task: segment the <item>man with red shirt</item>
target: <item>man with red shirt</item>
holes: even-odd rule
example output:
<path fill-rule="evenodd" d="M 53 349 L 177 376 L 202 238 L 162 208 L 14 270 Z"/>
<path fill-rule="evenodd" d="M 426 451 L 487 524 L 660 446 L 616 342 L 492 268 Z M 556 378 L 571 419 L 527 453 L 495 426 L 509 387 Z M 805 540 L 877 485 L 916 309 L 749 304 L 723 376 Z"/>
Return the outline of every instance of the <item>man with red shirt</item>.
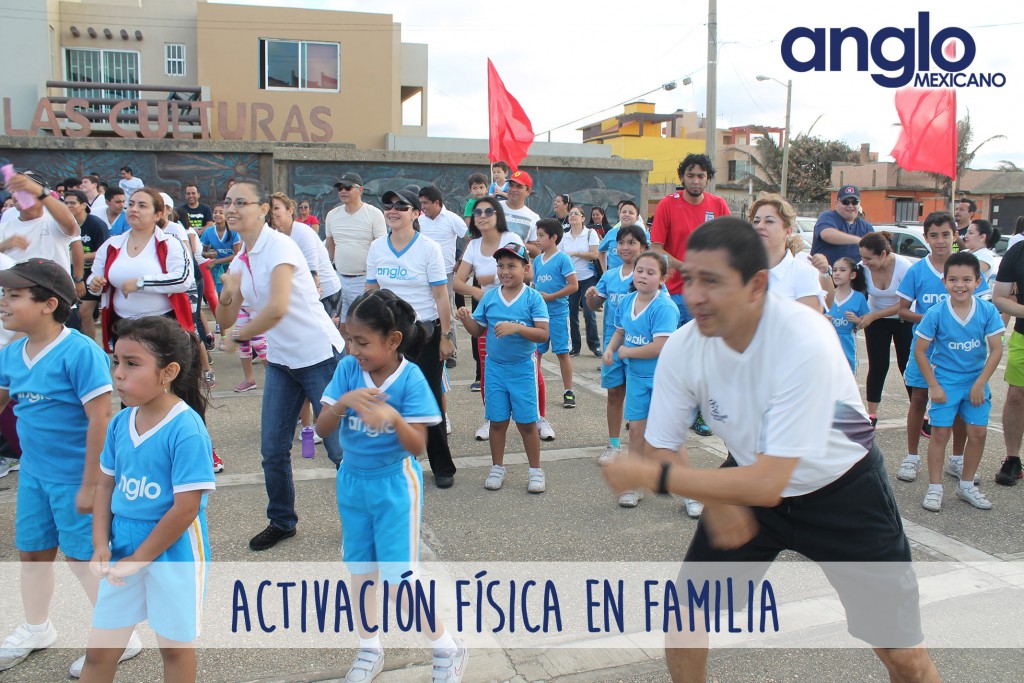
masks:
<path fill-rule="evenodd" d="M 685 260 L 687 243 L 690 235 L 701 225 L 716 218 L 731 215 L 724 198 L 705 192 L 708 181 L 716 175 L 713 163 L 706 154 L 689 154 L 679 165 L 677 171 L 681 185 L 671 194 L 662 199 L 656 208 L 651 234 L 652 248 L 668 260 L 669 274 L 666 285 L 669 293 L 679 310 L 679 327 L 692 319 L 683 300 L 683 282 L 681 274 Z M 691 428 L 699 435 L 710 436 L 712 432 L 699 413 Z"/>

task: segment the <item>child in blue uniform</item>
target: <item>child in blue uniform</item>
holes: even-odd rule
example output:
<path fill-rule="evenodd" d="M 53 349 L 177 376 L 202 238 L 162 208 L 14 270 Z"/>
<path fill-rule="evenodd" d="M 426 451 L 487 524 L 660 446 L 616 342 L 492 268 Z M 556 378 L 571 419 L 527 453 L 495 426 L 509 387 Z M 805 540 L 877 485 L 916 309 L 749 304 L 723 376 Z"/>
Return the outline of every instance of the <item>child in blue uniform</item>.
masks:
<path fill-rule="evenodd" d="M 315 427 L 324 440 L 340 428 L 340 438 L 345 455 L 337 474 L 337 500 L 342 529 L 342 551 L 356 584 L 374 583 L 379 576 L 396 587 L 405 571 L 417 570 L 423 486 L 422 470 L 414 455 L 425 452 L 427 426 L 441 423 L 441 411 L 420 368 L 405 358 L 405 353 L 422 345 L 431 335 L 417 323 L 414 308 L 387 289 L 364 293 L 352 303 L 346 321 L 348 355 L 341 360 L 321 399 L 324 405 Z M 383 668 L 383 652 L 377 628 L 372 634 L 365 628 L 376 626 L 376 589 L 366 589 L 363 609 L 367 623 L 360 621 L 360 648 L 345 681 L 371 682 Z M 469 651 L 438 623 L 438 632 L 428 634 L 432 641 L 435 673 L 440 669 L 451 675 L 443 680 L 461 681 Z"/>
<path fill-rule="evenodd" d="M 100 462 L 101 472 L 93 507 L 93 571 L 107 578 L 100 586 L 82 681 L 113 681 L 118 657 L 136 624 L 147 619 L 158 639 L 164 666 L 164 680 L 194 681 L 196 677 L 196 654 L 190 643 L 198 637 L 210 554 L 205 511 L 208 495 L 215 487 L 210 438 L 204 423 L 206 404 L 198 338 L 183 331 L 175 322 L 163 316 L 121 320 L 116 327 L 117 340 L 113 356 L 113 378 L 122 402 L 126 407 L 111 420 Z"/>
<path fill-rule="evenodd" d="M 571 257 L 557 248 L 564 234 L 564 227 L 559 220 L 550 218 L 538 221 L 536 227 L 541 254 L 533 260 L 534 275 L 533 280 L 535 288 L 546 302 L 549 316 L 549 339 L 537 345 L 538 351 L 541 355 L 551 348 L 558 359 L 563 386 L 563 407 L 571 409 L 577 407 L 573 387 L 573 367 L 570 355 L 571 348 L 568 297 L 579 289 L 579 285 Z"/>
<path fill-rule="evenodd" d="M 633 285 L 635 292 L 623 298 L 616 310 L 616 330 L 604 353 L 603 364 L 609 367 L 614 361 L 616 351 L 626 367 L 625 419 L 630 423 L 630 455 L 643 456 L 645 443 L 644 436 L 653 388 L 654 374 L 659 354 L 667 339 L 678 328 L 678 309 L 672 300 L 660 289 L 667 275 L 667 264 L 664 258 L 654 252 L 647 251 L 637 257 L 633 272 Z M 641 496 L 638 490 L 629 490 L 620 495 L 619 504 L 624 507 L 636 507 Z"/>
<path fill-rule="evenodd" d="M 850 257 L 842 257 L 833 264 L 833 281 L 835 285 L 834 301 L 827 314 L 835 328 L 852 370 L 856 375 L 857 365 L 856 333 L 861 320 L 869 311 L 865 294 L 866 284 L 859 266 Z"/>
<path fill-rule="evenodd" d="M 615 229 L 617 237 L 616 248 L 619 265 L 606 271 L 597 284 L 586 292 L 586 304 L 595 312 L 605 308 L 603 318 L 603 347 L 607 349 L 615 330 L 616 311 L 621 300 L 632 291 L 634 261 L 648 246 L 646 234 L 639 225 L 630 225 Z M 620 436 L 622 425 L 626 392 L 626 376 L 625 365 L 616 352 L 612 354 L 612 364 L 601 364 L 601 386 L 607 390 L 606 412 L 608 428 L 609 443 L 597 460 L 599 464 L 604 464 L 621 451 Z"/>
<path fill-rule="evenodd" d="M 0 645 L 0 671 L 10 669 L 34 651 L 52 646 L 58 636 L 49 618 L 49 605 L 54 589 L 54 561 L 60 548 L 91 602 L 95 602 L 99 582 L 86 566 L 93 553 L 91 512 L 99 467 L 99 455 L 111 412 L 109 364 L 104 353 L 92 340 L 63 326 L 77 300 L 74 284 L 68 272 L 52 260 L 29 259 L 0 272 L 3 295 L 0 306 L 4 329 L 25 335 L 0 350 L 0 413 L 13 398 L 22 453 L 15 514 L 14 541 L 22 567 L 20 587 L 26 618 Z"/>
<path fill-rule="evenodd" d="M 542 493 L 546 486 L 544 473 L 540 466 L 539 405 L 535 360 L 536 346 L 549 338 L 547 307 L 540 293 L 523 283 L 530 264 L 528 254 L 524 245 L 510 243 L 493 252 L 497 265 L 497 277 L 502 285 L 486 292 L 474 312 L 465 307 L 459 309 L 457 316 L 471 335 L 479 337 L 486 332 L 487 355 L 485 365 L 487 388 L 485 415 L 490 422 L 489 431 L 492 466 L 484 485 L 489 490 L 501 489 L 505 475 L 504 458 L 506 434 L 510 418 L 514 419 L 522 437 L 529 463 L 528 488 L 529 493 Z"/>
<path fill-rule="evenodd" d="M 974 479 L 983 453 L 991 404 L 987 383 L 997 366 L 1002 354 L 1002 336 L 1005 328 L 994 304 L 975 297 L 975 291 L 984 280 L 977 257 L 967 252 L 957 252 L 948 258 L 944 267 L 944 280 L 950 296 L 945 302 L 931 307 L 917 327 L 916 361 L 930 389 L 932 434 L 928 452 L 929 487 L 923 501 L 923 508 L 938 512 L 941 508 L 943 493 L 941 481 L 945 449 L 954 420 L 958 415 L 965 422 L 968 436 L 956 496 L 978 509 L 991 509 L 992 505 L 976 485 Z"/>

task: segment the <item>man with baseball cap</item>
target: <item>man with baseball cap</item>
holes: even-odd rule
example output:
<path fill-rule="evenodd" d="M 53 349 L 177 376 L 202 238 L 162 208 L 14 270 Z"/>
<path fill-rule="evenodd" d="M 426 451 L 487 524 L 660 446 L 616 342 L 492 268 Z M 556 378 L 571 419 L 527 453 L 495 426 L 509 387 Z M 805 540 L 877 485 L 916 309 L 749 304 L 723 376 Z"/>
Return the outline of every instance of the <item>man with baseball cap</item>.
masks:
<path fill-rule="evenodd" d="M 531 257 L 537 256 L 540 252 L 535 224 L 540 220 L 540 216 L 525 205 L 526 199 L 531 194 L 533 182 L 531 176 L 525 171 L 517 170 L 508 177 L 508 200 L 500 202 L 504 210 L 508 229 L 518 235 L 524 242 Z"/>
<path fill-rule="evenodd" d="M 843 257 L 850 257 L 855 263 L 860 261 L 859 244 L 860 239 L 874 230 L 873 226 L 859 215 L 860 194 L 858 186 L 847 184 L 839 188 L 836 199 L 836 208 L 820 215 L 814 228 L 811 255 L 824 254 L 830 266 Z"/>
<path fill-rule="evenodd" d="M 366 259 L 370 246 L 375 239 L 385 236 L 387 232 L 383 213 L 377 208 L 362 201 L 363 180 L 357 172 L 345 172 L 335 185 L 341 205 L 331 210 L 324 219 L 327 251 L 334 262 L 342 284 L 342 298 L 341 333 L 345 335 L 345 315 L 354 300 L 364 292 L 366 280 Z"/>

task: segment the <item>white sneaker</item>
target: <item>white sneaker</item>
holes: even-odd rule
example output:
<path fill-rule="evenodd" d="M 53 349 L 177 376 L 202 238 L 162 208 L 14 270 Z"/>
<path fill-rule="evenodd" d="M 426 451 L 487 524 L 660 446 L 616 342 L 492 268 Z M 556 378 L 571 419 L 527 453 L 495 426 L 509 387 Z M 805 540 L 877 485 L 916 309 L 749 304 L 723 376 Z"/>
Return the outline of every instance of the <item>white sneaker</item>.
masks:
<path fill-rule="evenodd" d="M 432 683 L 461 683 L 469 660 L 469 652 L 464 643 L 460 639 L 456 638 L 457 649 L 453 650 L 441 651 L 434 651 L 433 660 Z"/>
<path fill-rule="evenodd" d="M 448 415 L 446 412 L 445 417 L 446 433 L 451 436 L 452 430 L 452 426 Z"/>
<path fill-rule="evenodd" d="M 620 453 L 620 449 L 615 448 L 609 444 L 603 450 L 597 461 L 599 465 L 604 465 L 610 462 Z"/>
<path fill-rule="evenodd" d="M 57 640 L 57 633 L 51 622 L 47 621 L 46 630 L 39 632 L 30 631 L 25 623 L 18 626 L 0 645 L 0 671 L 10 669 L 24 660 L 34 651 L 50 647 Z"/>
<path fill-rule="evenodd" d="M 923 500 L 922 505 L 923 508 L 930 511 L 937 512 L 941 510 L 943 495 L 943 491 L 933 491 L 929 490 L 926 494 Z"/>
<path fill-rule="evenodd" d="M 543 470 L 539 468 L 535 469 L 531 468 L 528 475 L 528 492 L 536 494 L 544 492 L 546 487 L 545 480 L 545 475 Z"/>
<path fill-rule="evenodd" d="M 548 441 L 553 441 L 556 437 L 554 429 L 546 418 L 542 417 L 538 420 L 539 435 L 541 440 Z"/>
<path fill-rule="evenodd" d="M 489 474 L 486 479 L 484 485 L 485 489 L 492 490 L 498 490 L 502 488 L 505 475 L 505 468 L 500 465 L 492 465 Z"/>
<path fill-rule="evenodd" d="M 916 480 L 919 470 L 921 462 L 920 458 L 912 459 L 908 454 L 901 462 L 897 474 L 897 478 L 902 481 L 911 482 Z"/>
<path fill-rule="evenodd" d="M 322 444 L 323 442 L 323 438 L 317 434 L 315 430 L 314 431 L 313 436 L 313 440 L 314 444 Z"/>
<path fill-rule="evenodd" d="M 10 458 L 2 457 L 0 460 L 0 478 L 6 477 L 10 472 L 16 470 L 18 466 L 14 465 L 19 461 Z"/>
<path fill-rule="evenodd" d="M 368 683 L 374 679 L 383 669 L 383 665 L 384 655 L 382 650 L 362 648 L 357 653 L 354 661 L 344 679 L 344 683 Z"/>
<path fill-rule="evenodd" d="M 485 441 L 489 440 L 490 420 L 485 420 L 475 433 L 475 439 L 479 441 Z"/>
<path fill-rule="evenodd" d="M 683 500 L 686 514 L 691 518 L 698 519 L 703 511 L 703 504 L 699 501 L 683 497 Z"/>
<path fill-rule="evenodd" d="M 963 468 L 963 461 L 954 461 L 951 459 L 947 459 L 944 469 L 944 473 L 960 481 L 962 480 Z M 976 472 L 974 476 L 974 480 L 973 482 L 976 486 L 980 484 L 980 475 Z"/>
<path fill-rule="evenodd" d="M 621 507 L 629 508 L 636 507 L 643 496 L 642 492 L 638 490 L 627 490 L 620 495 L 618 503 Z"/>
<path fill-rule="evenodd" d="M 978 487 L 975 485 L 967 489 L 958 486 L 956 492 L 956 497 L 970 504 L 976 508 L 984 510 L 988 510 L 993 507 L 991 502 L 989 501 Z"/>
<path fill-rule="evenodd" d="M 121 663 L 137 656 L 142 650 L 142 644 L 136 632 L 133 631 L 126 647 L 121 657 L 119 658 L 118 663 Z M 69 668 L 69 675 L 73 678 L 80 678 L 85 661 L 84 655 L 74 661 Z"/>

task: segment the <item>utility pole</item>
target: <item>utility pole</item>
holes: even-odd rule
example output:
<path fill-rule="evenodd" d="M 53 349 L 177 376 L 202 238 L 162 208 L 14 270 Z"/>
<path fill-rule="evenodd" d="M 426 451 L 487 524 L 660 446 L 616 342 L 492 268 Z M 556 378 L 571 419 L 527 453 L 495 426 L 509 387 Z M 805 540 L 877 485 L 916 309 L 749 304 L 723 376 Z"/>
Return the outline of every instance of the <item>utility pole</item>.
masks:
<path fill-rule="evenodd" d="M 708 21 L 707 96 L 706 105 L 706 153 L 713 165 L 715 162 L 717 132 L 716 127 L 717 68 L 717 0 L 709 0 Z M 712 192 L 715 188 L 715 182 L 712 177 L 708 182 L 708 190 Z"/>

